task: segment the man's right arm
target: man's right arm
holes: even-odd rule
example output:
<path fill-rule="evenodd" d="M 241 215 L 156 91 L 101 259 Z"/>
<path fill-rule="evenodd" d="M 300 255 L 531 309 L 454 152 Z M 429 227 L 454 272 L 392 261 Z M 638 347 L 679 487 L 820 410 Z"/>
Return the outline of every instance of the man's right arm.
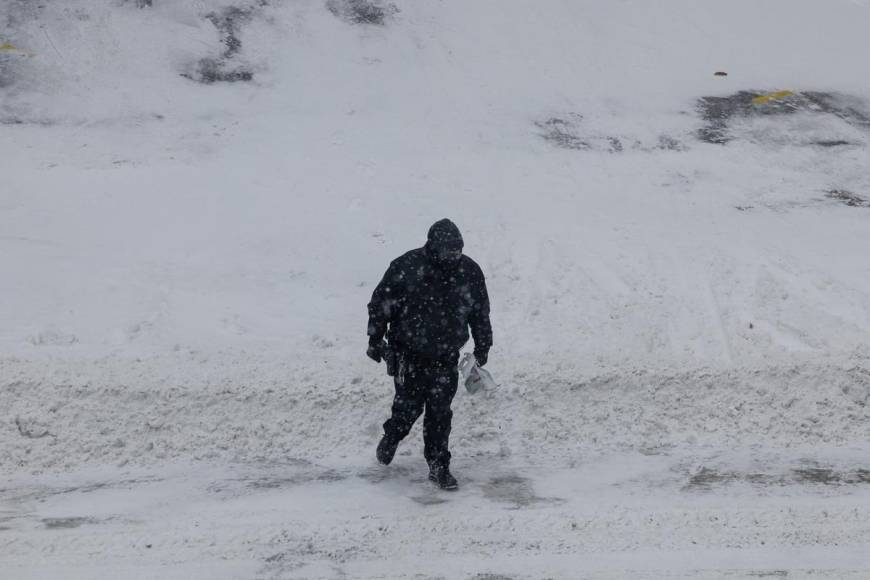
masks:
<path fill-rule="evenodd" d="M 381 344 L 398 306 L 399 298 L 404 281 L 404 276 L 397 260 L 392 262 L 380 282 L 375 289 L 368 305 L 368 312 L 369 316 L 367 333 L 369 338 L 369 345 L 377 345 Z"/>

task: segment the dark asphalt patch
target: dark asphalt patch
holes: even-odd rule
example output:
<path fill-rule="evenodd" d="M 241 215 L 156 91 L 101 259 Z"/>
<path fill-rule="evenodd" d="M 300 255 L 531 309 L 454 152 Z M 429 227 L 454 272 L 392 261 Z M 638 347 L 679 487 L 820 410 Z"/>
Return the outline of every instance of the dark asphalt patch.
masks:
<path fill-rule="evenodd" d="M 723 470 L 713 468 L 703 467 L 689 476 L 687 483 L 683 486 L 683 491 L 711 491 L 715 488 L 737 483 L 744 483 L 757 487 L 797 485 L 814 485 L 833 486 L 870 484 L 870 470 L 865 469 L 847 470 L 838 470 L 827 467 L 811 465 L 810 466 L 793 469 L 781 474 L 771 474 Z"/>
<path fill-rule="evenodd" d="M 142 478 L 134 478 L 110 482 L 100 482 L 77 486 L 54 488 L 46 488 L 40 487 L 23 490 L 8 497 L 9 501 L 39 501 L 56 496 L 72 494 L 86 494 L 108 489 L 130 490 L 143 484 L 165 481 L 163 479 L 154 477 L 144 477 Z M 1 493 L 7 490 L 0 490 Z"/>
<path fill-rule="evenodd" d="M 698 100 L 697 109 L 704 123 L 697 135 L 700 140 L 713 144 L 725 144 L 734 139 L 729 131 L 733 120 L 788 115 L 800 112 L 832 116 L 840 119 L 852 126 L 864 130 L 870 130 L 870 109 L 864 101 L 853 96 L 823 92 L 799 92 L 761 104 L 753 103 L 755 99 L 770 94 L 766 91 L 741 91 L 724 97 L 703 97 Z M 836 147 L 856 144 L 844 139 L 824 139 L 810 143 L 823 147 Z"/>
<path fill-rule="evenodd" d="M 329 483 L 340 481 L 347 477 L 334 470 L 326 470 L 321 472 L 309 472 L 283 477 L 262 477 L 254 479 L 243 480 L 247 488 L 260 490 L 285 488 L 314 482 Z"/>
<path fill-rule="evenodd" d="M 813 143 L 823 147 L 834 147 L 854 145 L 854 143 L 848 141 L 842 140 L 820 140 Z"/>
<path fill-rule="evenodd" d="M 782 479 L 777 477 L 758 473 L 750 473 L 731 471 L 721 471 L 705 467 L 703 467 L 691 476 L 683 490 L 700 490 L 707 491 L 711 490 L 715 487 L 737 482 L 746 482 L 756 485 L 768 485 L 783 484 Z"/>
<path fill-rule="evenodd" d="M 713 144 L 726 144 L 730 139 L 727 135 L 729 122 L 735 117 L 742 116 L 747 117 L 753 113 L 752 99 L 764 95 L 760 92 L 741 91 L 725 97 L 702 97 L 698 102 L 698 110 L 705 124 L 698 132 L 698 137 L 703 141 Z"/>
<path fill-rule="evenodd" d="M 134 478 L 122 480 L 115 482 L 103 482 L 80 486 L 64 488 L 55 491 L 48 495 L 58 495 L 74 493 L 90 493 L 106 489 L 132 489 L 142 484 L 160 482 L 164 480 L 162 478 L 150 477 L 144 477 L 142 478 Z"/>
<path fill-rule="evenodd" d="M 408 466 L 399 466 L 394 465 L 390 466 L 377 466 L 361 471 L 358 475 L 359 478 L 374 484 L 380 483 L 392 479 L 409 477 L 417 471 Z"/>
<path fill-rule="evenodd" d="M 839 472 L 829 468 L 821 467 L 810 467 L 806 468 L 796 469 L 791 472 L 798 483 L 809 483 L 827 485 L 845 485 L 870 484 L 870 471 L 862 469 L 857 470 L 853 472 Z"/>
<path fill-rule="evenodd" d="M 447 502 L 447 499 L 440 495 L 437 496 L 433 495 L 423 495 L 419 496 L 415 496 L 411 497 L 413 501 L 421 505 L 426 506 L 439 505 Z"/>
<path fill-rule="evenodd" d="M 68 517 L 64 518 L 43 518 L 41 521 L 46 529 L 74 529 L 86 524 L 91 524 L 98 523 L 97 519 L 85 517 Z"/>
<path fill-rule="evenodd" d="M 492 478 L 482 486 L 484 495 L 489 500 L 510 505 L 512 509 L 526 508 L 538 504 L 545 504 L 564 503 L 563 499 L 541 497 L 536 494 L 530 479 L 514 474 L 508 474 Z"/>
<path fill-rule="evenodd" d="M 264 491 L 289 488 L 297 486 L 315 483 L 332 483 L 348 479 L 349 474 L 329 468 L 322 467 L 303 459 L 287 458 L 279 465 L 269 464 L 269 474 L 260 474 L 252 476 L 244 476 L 225 479 L 210 484 L 207 488 L 207 492 L 228 496 L 245 495 L 251 491 Z"/>
<path fill-rule="evenodd" d="M 389 19 L 400 11 L 394 4 L 373 0 L 327 0 L 326 7 L 333 15 L 350 24 L 384 26 Z"/>
<path fill-rule="evenodd" d="M 13 115 L 4 114 L 4 112 L 0 110 L 0 125 L 26 125 L 48 127 L 56 125 L 56 121 L 45 119 L 24 119 L 17 115 L 11 114 Z"/>

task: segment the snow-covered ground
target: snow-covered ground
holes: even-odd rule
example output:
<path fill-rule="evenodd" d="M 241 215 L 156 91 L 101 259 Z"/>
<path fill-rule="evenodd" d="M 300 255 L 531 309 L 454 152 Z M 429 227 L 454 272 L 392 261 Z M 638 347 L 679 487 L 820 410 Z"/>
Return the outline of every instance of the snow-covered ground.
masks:
<path fill-rule="evenodd" d="M 0 578 L 516 578 L 867 578 L 870 574 L 870 147 L 870 78 L 866 73 L 870 4 L 864 0 L 733 2 L 602 0 L 383 2 L 360 0 L 155 0 L 150 8 L 137 1 L 0 0 Z M 454 468 L 462 490 L 449 496 L 428 487 L 417 427 L 389 469 L 374 464 L 373 452 L 391 397 L 387 376 L 364 356 L 366 301 L 390 259 L 423 242 L 428 225 L 445 215 L 457 222 L 488 279 L 496 343 L 489 360 L 500 389 L 455 400 Z M 793 92 L 765 103 L 752 99 L 779 91 Z"/>

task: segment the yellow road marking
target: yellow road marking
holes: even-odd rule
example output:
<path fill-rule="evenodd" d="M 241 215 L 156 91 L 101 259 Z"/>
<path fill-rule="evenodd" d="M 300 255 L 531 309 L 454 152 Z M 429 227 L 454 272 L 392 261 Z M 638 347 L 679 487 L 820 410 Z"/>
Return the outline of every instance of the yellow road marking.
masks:
<path fill-rule="evenodd" d="M 775 92 L 770 94 L 756 97 L 752 99 L 752 103 L 758 105 L 766 104 L 774 100 L 780 100 L 786 98 L 795 94 L 793 91 L 785 90 L 783 91 Z"/>

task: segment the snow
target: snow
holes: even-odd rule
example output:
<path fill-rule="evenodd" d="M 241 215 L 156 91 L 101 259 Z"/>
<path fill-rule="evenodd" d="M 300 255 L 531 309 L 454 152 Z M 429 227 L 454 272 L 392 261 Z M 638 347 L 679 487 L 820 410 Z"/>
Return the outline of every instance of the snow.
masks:
<path fill-rule="evenodd" d="M 0 40 L 17 48 L 0 52 L 0 534 L 0 578 L 703 578 L 864 578 L 870 569 L 867 482 L 870 316 L 869 213 L 870 81 L 864 72 L 870 7 L 858 0 L 703 3 L 684 1 L 384 2 L 383 24 L 354 23 L 361 2 L 308 0 L 256 2 L 156 0 L 150 9 L 126 3 L 0 1 Z M 375 465 L 373 454 L 392 394 L 386 375 L 365 357 L 366 302 L 390 260 L 423 243 L 430 224 L 446 216 L 458 222 L 469 254 L 487 274 L 495 342 L 488 366 L 500 388 L 456 398 L 452 448 L 460 492 L 447 496 L 427 487 L 418 425 L 389 469 Z M 800 110 L 787 115 L 770 108 L 726 120 L 723 145 L 704 142 L 701 98 L 795 90 Z M 212 21 L 233 5 L 246 10 L 236 26 L 241 48 L 221 69 L 250 71 L 252 82 L 196 83 L 203 59 L 219 59 L 227 45 Z"/>

